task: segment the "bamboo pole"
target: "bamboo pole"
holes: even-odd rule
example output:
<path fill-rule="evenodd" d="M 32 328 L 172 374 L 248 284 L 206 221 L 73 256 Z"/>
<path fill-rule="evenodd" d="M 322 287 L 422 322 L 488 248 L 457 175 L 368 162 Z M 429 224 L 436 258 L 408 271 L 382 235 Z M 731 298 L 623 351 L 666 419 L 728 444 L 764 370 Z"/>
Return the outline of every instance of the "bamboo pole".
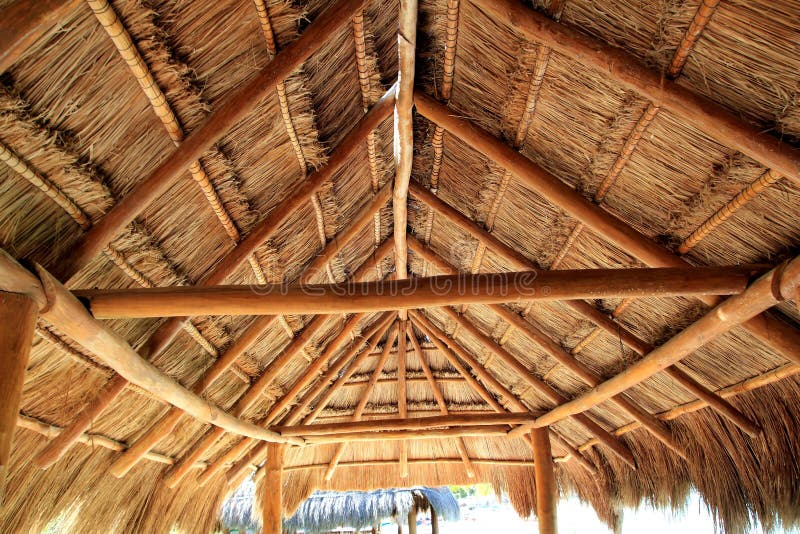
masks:
<path fill-rule="evenodd" d="M 637 59 L 621 49 L 591 37 L 577 30 L 556 22 L 515 0 L 472 0 L 475 4 L 521 33 L 527 39 L 542 43 L 597 72 L 644 96 L 654 104 L 669 110 L 698 129 L 707 133 L 722 143 L 791 178 L 796 182 L 800 181 L 800 156 L 791 146 L 751 125 L 713 101 L 673 81 L 664 78 L 661 72 L 650 70 Z"/>
<path fill-rule="evenodd" d="M 281 444 L 274 444 L 268 448 L 265 476 L 264 493 L 262 499 L 262 529 L 263 534 L 282 534 L 283 488 L 283 470 L 285 451 L 285 446 Z"/>
<path fill-rule="evenodd" d="M 180 408 L 197 419 L 235 433 L 267 441 L 286 441 L 282 437 L 238 418 L 226 412 L 195 395 L 139 356 L 124 339 L 93 318 L 76 298 L 43 268 L 38 267 L 38 277 L 27 271 L 0 248 L 0 290 L 16 292 L 11 286 L 16 281 L 27 279 L 24 285 L 15 289 L 32 291 L 37 302 L 46 301 L 46 308 L 40 308 L 41 317 L 67 336 L 95 355 L 125 379 L 139 386 L 163 401 Z M 299 440 L 289 440 L 299 444 Z"/>
<path fill-rule="evenodd" d="M 16 62 L 25 52 L 32 45 L 66 17 L 75 9 L 82 4 L 82 0 L 38 0 L 34 3 L 27 0 L 16 0 L 0 8 L 0 75 Z"/>
<path fill-rule="evenodd" d="M 332 152 L 326 165 L 308 177 L 305 183 L 295 190 L 293 194 L 278 206 L 254 228 L 250 235 L 236 246 L 227 256 L 199 281 L 198 285 L 213 285 L 221 283 L 236 271 L 245 260 L 297 209 L 327 180 L 346 162 L 371 130 L 390 114 L 394 89 L 390 89 L 378 103 L 361 120 Z M 127 383 L 118 378 L 110 381 L 104 388 L 103 392 L 86 407 L 58 439 L 59 443 L 52 446 L 60 449 L 52 454 L 63 454 L 76 438 L 86 430 L 94 419 L 123 391 Z M 189 317 L 173 317 L 160 326 L 139 350 L 140 355 L 150 361 L 163 352 L 176 336 Z M 319 255 L 324 256 L 330 254 L 332 249 L 339 248 L 335 239 Z M 375 251 L 375 255 L 386 254 L 386 250 L 383 245 Z M 52 463 L 55 459 L 43 460 Z"/>
<path fill-rule="evenodd" d="M 0 406 L 0 507 L 3 503 L 9 462 L 14 433 L 16 427 L 23 386 L 39 308 L 36 302 L 28 295 L 0 291 L 0 398 L 2 402 Z"/>
<path fill-rule="evenodd" d="M 424 353 L 414 333 L 412 323 L 408 321 L 407 330 L 408 336 L 412 343 L 415 352 L 426 379 L 429 384 L 438 405 L 441 413 L 445 416 L 449 415 L 449 410 L 445 399 L 434 377 Z M 455 439 L 455 443 L 468 477 L 474 478 L 475 472 L 463 439 L 459 437 Z"/>
<path fill-rule="evenodd" d="M 750 285 L 744 293 L 728 299 L 632 366 L 577 398 L 550 411 L 537 419 L 533 427 L 540 427 L 550 425 L 571 414 L 582 412 L 639 383 L 668 366 L 678 362 L 692 352 L 724 333 L 786 299 L 792 298 L 800 285 L 800 256 L 762 276 Z M 527 425 L 523 425 L 509 433 L 517 436 Z"/>
<path fill-rule="evenodd" d="M 456 369 L 470 384 L 475 392 L 485 400 L 497 412 L 507 412 L 506 408 L 498 402 L 484 386 L 468 373 L 458 359 L 460 356 L 476 373 L 481 379 L 506 398 L 517 412 L 528 412 L 528 408 L 515 396 L 501 384 L 462 347 L 449 338 L 423 315 L 417 311 L 409 312 L 413 317 L 417 326 L 428 336 Z M 553 436 L 585 468 L 592 473 L 596 473 L 597 468 L 570 444 L 551 429 Z M 625 462 L 635 469 L 635 464 L 631 465 L 632 458 Z M 451 348 L 458 353 L 458 357 L 449 349 Z"/>
<path fill-rule="evenodd" d="M 354 343 L 346 353 L 327 371 L 314 388 L 306 394 L 302 400 L 285 419 L 289 424 L 294 424 L 301 417 L 309 403 L 315 398 L 319 392 L 330 384 L 341 369 L 362 347 L 363 341 Z M 246 456 L 235 463 L 225 474 L 229 484 L 240 477 L 252 464 L 257 464 L 261 462 L 267 449 L 258 443 Z M 386 314 L 382 320 L 378 320 L 363 334 L 363 338 L 367 340 L 368 346 L 364 352 L 368 352 L 377 345 L 380 339 L 390 327 L 394 318 L 394 314 Z M 303 389 L 317 374 L 309 372 L 291 389 L 299 391 Z M 278 414 L 278 410 L 271 409 L 269 414 L 262 423 L 267 424 L 273 420 Z M 318 360 L 322 359 L 322 355 Z"/>
<path fill-rule="evenodd" d="M 340 443 L 340 449 L 349 442 L 370 442 L 439 439 L 444 439 L 456 437 L 499 437 L 506 439 L 508 435 L 508 427 L 504 425 L 475 425 L 473 426 L 460 426 L 448 428 L 438 428 L 422 430 L 395 430 L 379 432 L 366 431 L 336 434 L 327 434 L 310 436 L 307 441 L 307 445 L 314 445 L 332 443 Z M 336 465 L 341 455 L 338 449 L 334 458 Z M 332 463 L 334 471 L 337 466 Z"/>
<path fill-rule="evenodd" d="M 162 317 L 197 315 L 232 315 L 329 314 L 386 311 L 391 309 L 420 308 L 465 304 L 486 304 L 510 302 L 639 297 L 691 296 L 711 294 L 731 295 L 744 291 L 751 273 L 765 272 L 762 266 L 736 266 L 732 267 L 694 267 L 672 268 L 565 270 L 538 272 L 530 271 L 501 273 L 444 275 L 436 277 L 340 284 L 322 284 L 294 287 L 279 284 L 260 286 L 256 292 L 252 286 L 232 286 L 78 290 L 73 293 L 85 301 L 95 317 L 100 319 Z"/>
<path fill-rule="evenodd" d="M 464 330 L 477 340 L 485 349 L 490 351 L 502 361 L 504 365 L 511 369 L 522 379 L 542 395 L 558 406 L 565 403 L 569 400 L 540 379 L 532 375 L 528 369 L 506 350 L 487 336 L 464 317 L 450 308 L 443 308 L 446 314 L 458 324 Z M 575 421 L 588 431 L 594 435 L 615 454 L 635 469 L 635 461 L 630 450 L 620 441 L 588 416 L 581 413 L 574 416 Z M 686 458 L 683 452 L 669 436 L 663 441 L 673 441 L 673 450 L 683 458 Z"/>
<path fill-rule="evenodd" d="M 406 346 L 407 334 L 407 326 L 408 322 L 405 320 L 399 320 L 398 325 L 397 373 L 398 407 L 398 412 L 401 418 L 407 418 L 407 386 L 406 382 L 407 362 Z M 400 442 L 400 459 L 399 463 L 400 471 L 400 478 L 408 478 L 408 444 L 405 440 Z"/>
<path fill-rule="evenodd" d="M 554 176 L 486 131 L 468 121 L 451 115 L 448 108 L 418 92 L 414 94 L 417 111 L 483 154 L 514 174 L 525 184 L 590 228 L 601 237 L 648 265 L 656 267 L 678 267 L 688 265 L 688 262 L 646 237 L 623 221 L 610 214 L 588 200 Z M 766 345 L 790 361 L 800 364 L 800 331 L 781 320 L 765 313 L 742 324 L 746 329 Z M 722 299 L 715 297 L 707 296 L 699 299 L 709 306 L 716 306 Z M 411 186 L 412 193 L 425 188 Z"/>
<path fill-rule="evenodd" d="M 534 264 L 481 228 L 423 188 L 412 191 L 423 196 L 425 202 L 463 230 L 483 242 L 490 243 L 490 247 L 517 268 L 537 270 L 538 266 Z M 689 391 L 701 398 L 721 414 L 752 436 L 759 435 L 761 428 L 729 403 L 700 384 L 687 374 L 672 366 L 663 371 Z M 566 306 L 620 340 L 643 357 L 652 350 L 652 346 L 637 337 L 626 328 L 595 308 L 588 302 L 577 300 L 563 302 Z M 561 355 L 561 346 L 554 347 L 549 338 L 517 314 L 509 312 L 501 306 L 492 307 L 506 321 L 547 352 L 554 351 L 553 355 Z M 452 265 L 412 236 L 408 236 L 408 242 L 413 251 L 444 273 L 454 272 Z"/>
<path fill-rule="evenodd" d="M 399 27 L 397 36 L 398 48 L 398 85 L 394 116 L 394 157 L 396 170 L 393 194 L 393 218 L 396 276 L 398 280 L 404 280 L 408 277 L 406 240 L 408 211 L 407 200 L 413 161 L 413 118 L 415 65 L 418 5 L 416 0 L 400 0 Z M 398 314 L 403 322 L 407 317 L 406 311 L 401 309 Z"/>
<path fill-rule="evenodd" d="M 557 530 L 556 512 L 558 497 L 558 488 L 554 473 L 548 429 L 542 428 L 531 430 L 531 440 L 534 457 L 537 520 L 540 534 L 556 534 Z"/>
<path fill-rule="evenodd" d="M 355 13 L 362 8 L 364 0 L 340 0 L 318 16 L 299 38 L 287 46 L 252 79 L 225 99 L 208 117 L 205 122 L 192 132 L 157 168 L 118 203 L 86 234 L 74 252 L 62 266 L 63 279 L 68 279 L 79 271 L 154 200 L 166 192 L 184 170 L 256 107 L 263 97 L 273 90 L 277 83 L 285 79 L 307 59 L 327 42 L 329 38 L 350 21 Z"/>
<path fill-rule="evenodd" d="M 178 408 L 172 407 L 141 437 L 134 441 L 130 446 L 112 465 L 108 470 L 112 475 L 118 478 L 123 476 L 148 452 L 158 443 L 174 430 L 184 412 Z M 263 316 L 257 318 L 242 334 L 236 341 L 204 374 L 195 384 L 192 390 L 199 395 L 203 394 L 210 385 L 257 341 L 260 337 L 276 320 L 276 316 Z"/>
<path fill-rule="evenodd" d="M 355 411 L 352 420 L 357 421 L 361 420 L 362 415 L 375 384 L 387 361 L 393 344 L 399 333 L 399 329 L 395 329 L 393 333 L 388 337 L 381 357 L 377 363 L 369 383 L 365 387 Z M 333 455 L 325 474 L 325 480 L 330 481 L 344 452 L 345 442 L 340 443 Z"/>

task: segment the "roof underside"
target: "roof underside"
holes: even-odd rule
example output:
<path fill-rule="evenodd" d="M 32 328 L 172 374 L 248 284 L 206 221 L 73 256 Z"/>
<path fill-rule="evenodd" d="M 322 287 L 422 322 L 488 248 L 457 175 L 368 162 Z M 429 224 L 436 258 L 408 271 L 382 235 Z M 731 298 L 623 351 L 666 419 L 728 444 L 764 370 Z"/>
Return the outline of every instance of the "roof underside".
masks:
<path fill-rule="evenodd" d="M 419 0 L 416 85 L 637 230 L 675 253 L 700 226 L 755 182 L 764 183 L 734 212 L 682 255 L 693 265 L 775 264 L 792 256 L 800 242 L 800 187 L 796 180 L 769 175 L 771 170 L 604 74 L 522 35 L 470 1 Z M 195 285 L 314 172 L 397 79 L 398 1 L 366 3 L 363 18 L 339 31 L 200 159 L 200 172 L 186 172 L 67 284 L 70 289 Z M 738 327 L 683 359 L 679 367 L 706 389 L 718 393 L 765 431 L 752 438 L 663 372 L 626 391 L 632 403 L 662 419 L 688 458 L 682 459 L 611 401 L 585 413 L 632 454 L 635 471 L 574 417 L 561 420 L 550 429 L 596 466 L 597 473 L 588 472 L 559 439 L 552 443 L 561 492 L 574 492 L 613 525 L 622 506 L 646 502 L 678 508 L 695 486 L 722 526 L 733 532 L 759 521 L 767 528 L 800 523 L 800 367 Z M 36 41 L 0 79 L 0 144 L 23 163 L 0 166 L 0 248 L 56 271 L 87 231 L 174 151 L 175 142 L 108 34 L 86 3 Z M 36 532 L 56 518 L 78 531 L 134 532 L 209 531 L 223 499 L 230 489 L 224 476 L 240 436 L 226 434 L 196 459 L 201 463 L 172 490 L 161 479 L 213 428 L 187 416 L 121 479 L 107 472 L 123 450 L 141 437 L 171 408 L 147 392 L 131 385 L 94 418 L 86 434 L 46 471 L 31 462 L 53 436 L 93 403 L 114 373 L 102 361 L 40 321 L 28 368 L 0 524 L 7 532 Z M 679 82 L 795 148 L 800 146 L 800 9 L 794 1 L 730 0 L 717 5 L 684 62 L 677 50 L 696 21 L 700 1 L 550 0 L 530 7 L 631 54 L 661 73 L 677 67 Z M 318 423 L 352 421 L 373 377 L 376 381 L 364 404 L 363 419 L 398 418 L 398 370 L 405 364 L 408 417 L 438 416 L 443 412 L 424 370 L 428 366 L 450 414 L 487 414 L 495 411 L 431 338 L 430 324 L 452 345 L 462 348 L 508 391 L 480 381 L 503 406 L 514 411 L 507 392 L 536 415 L 556 405 L 468 330 L 468 322 L 563 397 L 574 398 L 591 387 L 487 305 L 456 307 L 463 324 L 440 307 L 417 311 L 428 327 L 414 317 L 405 358 L 398 358 L 394 322 L 376 334 L 375 343 L 325 405 L 308 401 Z M 327 2 L 267 1 L 265 18 L 259 21 L 258 0 L 118 0 L 111 3 L 186 135 L 314 22 Z M 412 180 L 542 269 L 626 268 L 645 265 L 580 223 L 475 149 L 416 113 Z M 532 453 L 528 441 L 498 436 L 455 438 L 358 442 L 345 445 L 331 480 L 324 479 L 340 445 L 332 443 L 287 448 L 286 505 L 290 511 L 316 489 L 357 489 L 486 481 L 507 492 L 518 511 L 527 516 L 534 508 Z M 225 280 L 227 284 L 293 283 L 395 175 L 391 113 L 331 177 Z M 259 398 L 239 415 L 250 421 L 285 422 L 297 400 L 276 416 L 270 408 L 300 382 L 349 318 L 287 315 L 272 321 L 245 352 L 202 395 L 228 411 L 263 373 L 278 370 Z M 440 268 L 410 247 L 407 270 L 412 278 L 442 274 L 441 264 L 463 272 L 520 271 L 520 267 L 411 193 L 408 202 L 408 236 L 439 257 Z M 601 378 L 613 377 L 642 356 L 562 301 L 508 307 Z M 193 317 L 152 363 L 188 388 L 255 323 L 254 317 Z M 373 255 L 394 234 L 391 199 L 308 281 L 320 283 L 388 279 L 394 272 L 393 254 Z M 649 346 L 659 346 L 709 309 L 691 297 L 590 301 Z M 138 351 L 164 320 L 120 319 L 106 322 Z M 368 312 L 319 372 L 329 369 L 385 315 Z M 773 311 L 795 327 L 800 321 L 795 303 L 785 302 Z M 225 467 L 202 487 L 195 477 L 222 458 Z M 311 340 L 287 359 L 280 356 L 311 327 Z M 407 447 L 409 477 L 401 478 L 398 459 Z M 45 178 L 52 188 L 46 191 L 23 167 Z M 476 477 L 469 478 L 461 455 L 472 460 Z M 313 380 L 299 390 L 298 401 L 314 389 Z"/>

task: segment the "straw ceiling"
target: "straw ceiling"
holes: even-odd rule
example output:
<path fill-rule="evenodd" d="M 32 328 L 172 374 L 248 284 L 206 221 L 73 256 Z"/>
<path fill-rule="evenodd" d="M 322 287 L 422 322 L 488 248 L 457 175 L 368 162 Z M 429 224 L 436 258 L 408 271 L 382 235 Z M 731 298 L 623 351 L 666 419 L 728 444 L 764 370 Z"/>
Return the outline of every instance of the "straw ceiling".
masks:
<path fill-rule="evenodd" d="M 319 36 L 312 50 L 293 45 L 316 34 L 330 2 L 269 0 L 90 0 L 46 3 L 55 15 L 17 55 L 0 56 L 0 246 L 12 257 L 43 265 L 70 290 L 397 280 L 455 273 L 677 266 L 678 256 L 695 267 L 779 263 L 795 256 L 800 238 L 800 191 L 796 149 L 800 144 L 800 5 L 788 0 L 547 1 L 543 2 L 421 0 L 415 15 L 416 42 L 402 19 L 400 2 L 367 1 Z M 522 412 L 536 418 L 623 371 L 707 313 L 719 298 L 647 297 L 429 307 L 402 312 L 329 315 L 199 315 L 189 318 L 112 319 L 103 322 L 166 375 L 242 420 L 279 429 L 298 425 Z M 800 352 L 766 340 L 774 330 L 794 341 L 800 318 L 794 301 L 776 305 L 761 327 L 738 326 L 614 398 L 550 425 L 559 491 L 585 499 L 612 526 L 625 505 L 681 506 L 691 486 L 697 489 L 723 529 L 736 533 L 760 521 L 766 529 L 800 524 Z M 28 366 L 0 518 L 4 532 L 39 531 L 55 519 L 78 532 L 209 532 L 224 496 L 265 461 L 262 445 L 193 418 L 116 374 L 109 364 L 41 318 Z M 287 448 L 285 500 L 289 512 L 316 489 L 358 489 L 487 481 L 509 494 L 518 512 L 528 516 L 535 507 L 531 442 L 506 435 L 507 423 L 458 436 L 315 443 Z M 564 49 L 566 38 L 549 42 L 523 21 L 535 15 L 605 44 L 646 66 L 662 84 L 646 95 L 612 65 L 605 69 Z M 537 166 L 596 210 L 642 235 L 630 248 L 521 176 L 516 164 Z M 180 153 L 209 123 L 227 113 L 236 120 L 192 153 L 148 200 L 111 228 L 109 221 Z M 665 86 L 710 99 L 746 130 L 728 130 L 657 94 Z M 514 154 L 501 161 L 443 119 L 441 113 L 473 125 Z M 248 106 L 231 105 L 231 96 L 260 79 L 268 90 L 252 91 Z M 511 3 L 525 16 L 501 13 Z M 0 13 L 19 3 L 0 0 Z M 277 64 L 286 74 L 266 77 Z"/>

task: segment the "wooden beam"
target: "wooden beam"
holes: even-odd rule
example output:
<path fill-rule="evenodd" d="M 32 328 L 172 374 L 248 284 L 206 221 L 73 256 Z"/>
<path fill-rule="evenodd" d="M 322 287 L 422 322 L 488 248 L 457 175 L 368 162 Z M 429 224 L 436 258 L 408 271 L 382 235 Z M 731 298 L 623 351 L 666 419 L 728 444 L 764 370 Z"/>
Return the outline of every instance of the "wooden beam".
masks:
<path fill-rule="evenodd" d="M 340 423 L 331 423 L 307 425 L 279 426 L 270 427 L 270 429 L 284 436 L 297 436 L 302 437 L 311 436 L 344 434 L 365 431 L 379 432 L 392 431 L 416 431 L 434 429 L 442 427 L 507 425 L 515 425 L 533 422 L 538 415 L 529 412 L 513 413 L 447 415 L 409 418 L 405 415 L 401 415 L 397 418 L 376 420 L 362 420 Z"/>
<path fill-rule="evenodd" d="M 412 505 L 408 513 L 408 524 L 409 534 L 417 534 L 417 528 L 416 521 L 417 511 L 416 504 L 412 504 Z"/>
<path fill-rule="evenodd" d="M 102 319 L 160 317 L 196 315 L 230 315 L 329 314 L 383 311 L 406 308 L 421 308 L 465 304 L 485 304 L 539 300 L 560 300 L 639 297 L 691 296 L 711 294 L 731 295 L 743 291 L 752 273 L 762 273 L 767 269 L 760 266 L 736 266 L 732 267 L 694 267 L 672 268 L 565 270 L 539 272 L 530 271 L 498 273 L 445 275 L 436 277 L 340 284 L 323 284 L 293 287 L 278 284 L 263 286 L 232 286 L 81 290 L 73 292 L 86 303 L 94 316 Z"/>
<path fill-rule="evenodd" d="M 588 200 L 554 176 L 486 131 L 466 120 L 452 115 L 449 109 L 417 91 L 415 98 L 417 111 L 438 124 L 476 150 L 513 173 L 526 185 L 594 231 L 599 236 L 648 265 L 656 267 L 678 267 L 688 265 L 687 261 L 646 237 L 623 221 L 610 214 Z M 769 314 L 762 314 L 742 325 L 752 334 L 773 350 L 779 353 L 789 361 L 800 363 L 800 330 Z M 715 306 L 722 300 L 718 297 L 706 296 L 699 299 L 709 306 Z M 412 195 L 421 188 L 411 184 Z"/>
<path fill-rule="evenodd" d="M 3 502 L 11 450 L 28 362 L 39 308 L 36 302 L 28 295 L 0 291 L 0 400 L 0 473 L 0 507 Z"/>
<path fill-rule="evenodd" d="M 753 126 L 715 102 L 671 80 L 665 78 L 660 71 L 651 70 L 625 51 L 573 29 L 527 7 L 519 0 L 472 0 L 475 4 L 501 22 L 509 25 L 529 40 L 542 43 L 631 90 L 635 91 L 656 105 L 667 109 L 696 128 L 707 133 L 722 143 L 793 179 L 796 183 L 800 183 L 800 154 L 789 145 Z"/>
<path fill-rule="evenodd" d="M 630 367 L 619 374 L 573 400 L 550 411 L 537 419 L 534 425 L 523 425 L 510 433 L 517 435 L 527 427 L 540 427 L 547 426 L 562 419 L 567 416 L 585 411 L 615 395 L 645 380 L 654 374 L 675 363 L 720 335 L 786 299 L 792 298 L 800 285 L 800 256 L 764 275 L 750 285 L 744 293 L 728 299 Z"/>
<path fill-rule="evenodd" d="M 413 116 L 415 66 L 418 0 L 400 0 L 399 27 L 397 36 L 398 44 L 398 85 L 394 116 L 394 157 L 396 170 L 393 195 L 393 220 L 395 251 L 396 276 L 398 280 L 405 280 L 408 276 L 406 239 L 408 210 L 407 206 L 408 188 L 411 175 L 413 159 Z M 399 313 L 401 321 L 407 318 L 406 311 L 401 309 Z"/>
<path fill-rule="evenodd" d="M 130 446 L 112 465 L 108 470 L 112 475 L 119 478 L 123 476 L 148 452 L 158 443 L 174 430 L 184 412 L 178 408 L 172 407 L 141 437 L 134 441 Z M 232 365 L 234 361 L 244 354 L 276 320 L 276 316 L 263 316 L 257 318 L 242 334 L 226 352 L 217 360 L 211 366 L 197 382 L 192 389 L 194 393 L 201 395 L 226 370 Z"/>
<path fill-rule="evenodd" d="M 482 332 L 473 324 L 464 317 L 450 308 L 443 308 L 446 314 L 481 344 L 485 349 L 490 351 L 502 361 L 504 365 L 513 370 L 518 377 L 523 380 L 543 396 L 559 406 L 569 400 L 533 374 L 504 348 Z M 576 414 L 574 418 L 577 423 L 594 435 L 616 455 L 635 469 L 635 461 L 631 452 L 624 444 L 588 416 L 584 414 Z M 675 445 L 675 452 L 685 459 L 683 451 Z"/>
<path fill-rule="evenodd" d="M 441 413 L 445 416 L 449 415 L 449 410 L 445 399 L 433 375 L 426 357 L 414 332 L 412 323 L 408 322 L 407 331 L 417 357 L 426 379 L 429 384 L 438 405 Z M 469 478 L 474 478 L 475 472 L 463 439 L 459 437 L 454 440 L 466 472 Z"/>
<path fill-rule="evenodd" d="M 268 447 L 265 475 L 264 493 L 262 497 L 262 534 L 282 534 L 283 490 L 283 469 L 285 452 L 283 444 L 275 444 Z"/>
<path fill-rule="evenodd" d="M 0 248 L 0 290 L 15 292 L 13 288 L 7 287 L 9 283 L 27 277 L 28 282 L 23 289 L 35 288 L 34 292 L 38 294 L 36 301 L 46 300 L 48 306 L 40 310 L 41 317 L 54 326 L 62 333 L 87 349 L 128 381 L 134 383 L 163 401 L 180 408 L 197 419 L 228 431 L 266 441 L 285 441 L 281 436 L 242 420 L 213 405 L 189 391 L 151 364 L 143 360 L 122 337 L 110 330 L 107 326 L 93 318 L 76 298 L 43 268 L 38 267 L 38 277 L 28 272 Z M 12 273 L 7 278 L 4 273 Z M 302 441 L 290 440 L 297 443 Z"/>
<path fill-rule="evenodd" d="M 381 432 L 364 431 L 360 432 L 309 436 L 307 445 L 333 443 L 340 443 L 340 450 L 346 443 L 358 442 L 439 439 L 457 437 L 508 437 L 508 427 L 504 425 L 477 425 L 473 426 L 460 426 L 449 428 L 439 428 L 424 430 L 397 430 Z M 332 464 L 334 471 L 341 454 L 333 458 L 337 461 Z M 330 478 L 326 476 L 326 480 L 330 480 Z"/>
<path fill-rule="evenodd" d="M 369 383 L 366 386 L 355 409 L 352 421 L 360 421 L 370 395 L 387 361 L 393 344 L 399 333 L 396 328 L 388 337 L 381 357 L 377 363 Z M 325 480 L 330 481 L 343 454 L 346 442 L 339 440 L 339 445 L 333 455 L 325 474 Z"/>
<path fill-rule="evenodd" d="M 557 530 L 556 510 L 558 499 L 558 487 L 554 473 L 550 441 L 547 429 L 543 428 L 531 430 L 531 440 L 534 457 L 537 520 L 540 534 L 556 534 Z"/>
<path fill-rule="evenodd" d="M 399 320 L 398 325 L 397 373 L 398 411 L 401 418 L 407 418 L 407 385 L 406 381 L 407 363 L 406 343 L 407 337 L 407 328 L 408 322 L 405 320 Z M 408 478 L 408 444 L 405 440 L 400 443 L 400 478 Z"/>
<path fill-rule="evenodd" d="M 255 109 L 259 102 L 315 52 L 320 48 L 362 8 L 365 0 L 339 0 L 315 19 L 298 39 L 288 45 L 250 80 L 225 99 L 167 158 L 119 202 L 87 233 L 73 253 L 62 266 L 62 279 L 68 279 L 78 272 L 151 203 L 165 192 L 186 169 L 235 125 Z"/>
<path fill-rule="evenodd" d="M 0 73 L 6 72 L 25 52 L 32 45 L 39 39 L 43 37 L 55 26 L 62 21 L 75 9 L 82 4 L 82 0 L 38 0 L 34 3 L 27 0 L 16 0 L 0 8 Z"/>
<path fill-rule="evenodd" d="M 345 365 L 362 347 L 363 341 L 354 342 L 350 348 L 325 374 L 285 418 L 286 424 L 295 424 L 302 416 L 310 403 L 318 396 L 319 392 L 329 385 Z M 250 465 L 259 463 L 263 460 L 263 456 L 266 452 L 266 447 L 258 444 L 243 458 L 236 462 L 225 474 L 229 484 L 237 479 L 247 470 Z M 384 318 L 375 322 L 368 330 L 363 333 L 363 337 L 369 343 L 362 353 L 368 353 L 376 346 L 380 339 L 390 328 L 394 318 L 394 314 L 386 314 Z M 305 385 L 316 377 L 316 372 L 312 374 L 309 370 L 305 375 L 305 379 L 301 379 L 296 386 L 302 381 L 307 383 L 296 389 L 301 390 Z M 278 415 L 278 411 L 271 410 L 263 424 L 268 424 L 274 417 Z M 295 391 L 296 387 L 291 390 Z"/>
<path fill-rule="evenodd" d="M 487 245 L 517 268 L 524 269 L 538 270 L 539 266 L 528 260 L 465 217 L 459 212 L 422 188 L 414 193 L 423 196 L 426 203 L 460 228 Z M 690 377 L 673 366 L 667 368 L 663 371 L 689 391 L 701 398 L 721 414 L 752 436 L 758 435 L 761 430 L 757 424 L 750 420 L 728 402 L 701 385 Z M 586 301 L 572 300 L 563 304 L 621 341 L 642 356 L 650 352 L 652 347 L 607 315 L 599 311 Z M 560 356 L 563 350 L 560 346 L 555 346 L 548 337 L 525 319 L 501 306 L 491 305 L 495 312 L 544 350 L 554 356 Z M 411 249 L 442 272 L 448 274 L 455 272 L 451 264 L 412 236 L 408 236 L 408 242 Z"/>

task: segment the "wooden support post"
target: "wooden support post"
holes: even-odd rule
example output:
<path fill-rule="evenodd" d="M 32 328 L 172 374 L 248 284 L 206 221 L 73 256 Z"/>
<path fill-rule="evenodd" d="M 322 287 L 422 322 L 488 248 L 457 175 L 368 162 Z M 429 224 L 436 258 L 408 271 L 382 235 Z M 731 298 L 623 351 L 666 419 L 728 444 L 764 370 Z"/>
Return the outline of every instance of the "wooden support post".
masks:
<path fill-rule="evenodd" d="M 439 534 L 439 522 L 438 515 L 434 506 L 432 504 L 430 509 L 431 521 L 431 528 L 432 526 L 431 533 L 434 534 Z"/>
<path fill-rule="evenodd" d="M 738 294 L 744 290 L 751 275 L 766 272 L 768 266 L 748 266 L 563 270 L 540 272 L 533 271 L 447 275 L 409 280 L 388 280 L 347 284 L 325 284 L 289 287 L 278 284 L 262 287 L 255 293 L 250 286 L 232 286 L 78 290 L 73 293 L 86 301 L 93 315 L 100 319 L 211 315 L 341 314 L 469 304 L 489 304 L 511 302 L 611 298 L 720 295 Z"/>
<path fill-rule="evenodd" d="M 558 488 L 554 473 L 554 467 L 548 430 L 546 428 L 534 429 L 531 433 L 531 440 L 534 457 L 535 483 L 536 489 L 536 508 L 540 534 L 557 534 L 557 527 L 556 510 L 558 498 Z"/>
<path fill-rule="evenodd" d="M 265 474 L 264 494 L 262 500 L 263 513 L 262 530 L 263 534 L 282 534 L 283 484 L 283 468 L 285 448 L 283 444 L 272 444 L 268 447 Z"/>
<path fill-rule="evenodd" d="M 402 320 L 398 322 L 398 340 L 397 363 L 398 389 L 398 411 L 400 418 L 407 419 L 407 399 L 406 370 L 407 357 L 406 350 L 407 328 L 407 321 Z M 408 442 L 401 440 L 400 447 L 400 478 L 408 478 Z"/>
<path fill-rule="evenodd" d="M 408 514 L 408 524 L 409 534 L 417 534 L 416 516 L 417 518 L 417 509 L 415 504 L 412 504 Z"/>
<path fill-rule="evenodd" d="M 715 338 L 788 298 L 792 297 L 800 286 L 800 256 L 787 263 L 767 273 L 751 284 L 745 292 L 728 299 L 632 366 L 580 396 L 550 411 L 537 419 L 533 427 L 549 426 L 569 415 L 582 412 L 639 383 L 667 367 L 674 364 Z M 524 432 L 528 425 L 522 425 L 509 433 L 514 436 Z"/>
<path fill-rule="evenodd" d="M 413 326 L 410 321 L 407 328 L 408 333 L 424 374 L 432 390 L 442 415 L 449 415 L 449 409 L 442 393 L 432 374 L 429 364 L 415 335 L 413 330 Z M 461 437 L 455 439 L 456 446 L 460 455 L 469 479 L 475 476 L 474 468 L 468 454 L 465 443 Z"/>
<path fill-rule="evenodd" d="M 27 295 L 4 292 L 0 292 L 0 507 L 3 501 L 8 468 L 13 437 L 16 426 L 25 374 L 28 362 L 38 311 L 38 307 L 34 299 Z"/>

